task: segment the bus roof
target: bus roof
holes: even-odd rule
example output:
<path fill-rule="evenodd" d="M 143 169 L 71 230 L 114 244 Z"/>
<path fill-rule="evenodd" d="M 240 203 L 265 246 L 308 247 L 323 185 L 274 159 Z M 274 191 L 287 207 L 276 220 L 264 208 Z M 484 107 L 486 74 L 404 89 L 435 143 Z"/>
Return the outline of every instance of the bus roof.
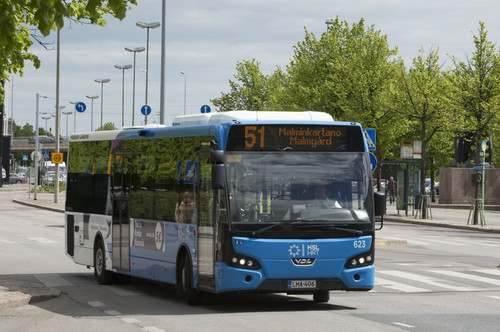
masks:
<path fill-rule="evenodd" d="M 305 112 L 282 112 L 260 111 L 251 111 L 241 110 L 239 111 L 235 111 L 211 113 L 179 116 L 174 119 L 172 126 L 202 125 L 203 124 L 219 124 L 237 121 L 288 121 L 333 121 L 332 116 L 326 113 L 309 111 Z"/>

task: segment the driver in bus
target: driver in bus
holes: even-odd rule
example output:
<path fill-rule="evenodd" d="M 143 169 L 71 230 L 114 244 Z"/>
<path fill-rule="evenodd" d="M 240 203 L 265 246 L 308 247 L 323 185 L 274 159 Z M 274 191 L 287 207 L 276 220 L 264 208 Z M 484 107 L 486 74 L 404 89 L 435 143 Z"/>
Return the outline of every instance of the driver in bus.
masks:
<path fill-rule="evenodd" d="M 314 195 L 314 199 L 307 205 L 308 208 L 323 209 L 337 208 L 341 208 L 341 206 L 337 200 L 331 199 L 328 196 L 328 190 L 326 185 L 319 185 L 315 187 Z"/>
<path fill-rule="evenodd" d="M 175 218 L 176 222 L 183 223 L 191 223 L 194 212 L 195 206 L 193 195 L 191 192 L 186 191 L 184 194 L 184 198 L 181 202 L 176 204 L 175 214 Z"/>

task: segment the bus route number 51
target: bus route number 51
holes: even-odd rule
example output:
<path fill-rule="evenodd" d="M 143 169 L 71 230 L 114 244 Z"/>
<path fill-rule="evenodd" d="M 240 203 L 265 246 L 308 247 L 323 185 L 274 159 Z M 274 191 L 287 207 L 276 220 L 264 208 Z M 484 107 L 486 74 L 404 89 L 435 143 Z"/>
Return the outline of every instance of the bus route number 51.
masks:
<path fill-rule="evenodd" d="M 246 126 L 245 129 L 245 146 L 249 149 L 250 149 L 254 148 L 255 144 L 259 141 L 259 145 L 261 149 L 264 148 L 264 134 L 265 130 L 264 126 L 262 126 L 258 129 L 257 130 L 257 126 Z"/>

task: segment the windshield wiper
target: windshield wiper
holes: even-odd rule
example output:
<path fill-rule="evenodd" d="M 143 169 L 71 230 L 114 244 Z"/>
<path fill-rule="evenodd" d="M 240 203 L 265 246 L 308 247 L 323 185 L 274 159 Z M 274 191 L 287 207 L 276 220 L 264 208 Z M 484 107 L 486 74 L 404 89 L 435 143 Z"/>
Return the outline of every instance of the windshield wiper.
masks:
<path fill-rule="evenodd" d="M 364 231 L 353 229 L 347 228 L 343 228 L 330 225 L 322 223 L 314 222 L 316 223 L 304 223 L 298 226 L 301 227 L 318 227 L 318 226 L 324 229 L 326 228 L 327 229 L 331 230 L 340 231 L 348 233 L 355 235 L 362 235 Z M 305 219 L 301 220 L 304 221 L 304 220 Z"/>
<path fill-rule="evenodd" d="M 332 230 L 339 231 L 355 235 L 362 235 L 364 231 L 354 229 L 337 227 L 322 223 L 321 221 L 320 223 L 316 222 L 312 223 L 307 220 L 301 219 L 303 220 L 288 220 L 275 223 L 262 228 L 251 233 L 253 237 L 254 236 L 267 231 L 278 226 L 285 224 L 291 224 L 296 225 L 300 228 L 305 227 L 319 227 L 322 229 L 327 229 Z"/>
<path fill-rule="evenodd" d="M 262 228 L 253 232 L 252 233 L 253 236 L 257 235 L 273 228 L 280 225 L 287 224 L 294 224 L 299 223 L 302 221 L 292 220 L 285 220 L 287 221 L 283 221 L 272 224 Z"/>

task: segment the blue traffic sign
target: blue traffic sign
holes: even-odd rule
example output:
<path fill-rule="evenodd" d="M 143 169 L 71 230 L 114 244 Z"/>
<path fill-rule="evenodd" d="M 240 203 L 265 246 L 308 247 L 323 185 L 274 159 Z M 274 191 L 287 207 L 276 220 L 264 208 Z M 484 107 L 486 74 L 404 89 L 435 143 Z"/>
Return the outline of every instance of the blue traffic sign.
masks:
<path fill-rule="evenodd" d="M 211 110 L 210 106 L 206 105 L 203 105 L 201 108 L 201 113 L 210 113 L 211 111 Z"/>
<path fill-rule="evenodd" d="M 376 130 L 374 129 L 365 129 L 363 130 L 367 143 L 369 151 L 370 150 L 376 150 Z"/>
<path fill-rule="evenodd" d="M 79 102 L 75 104 L 75 110 L 80 113 L 82 113 L 86 110 L 86 106 L 85 103 L 81 102 Z"/>
<path fill-rule="evenodd" d="M 141 107 L 141 113 L 146 116 L 150 114 L 151 112 L 151 107 L 149 105 L 145 105 Z"/>
<path fill-rule="evenodd" d="M 49 152 L 48 150 L 44 150 L 42 153 L 44 161 L 45 160 L 49 160 L 50 157 Z"/>
<path fill-rule="evenodd" d="M 377 166 L 377 160 L 376 156 L 372 153 L 370 151 L 369 155 L 370 159 L 371 169 L 372 172 L 375 171 L 375 170 Z"/>
<path fill-rule="evenodd" d="M 22 158 L 23 161 L 28 161 L 28 155 L 23 155 Z"/>

